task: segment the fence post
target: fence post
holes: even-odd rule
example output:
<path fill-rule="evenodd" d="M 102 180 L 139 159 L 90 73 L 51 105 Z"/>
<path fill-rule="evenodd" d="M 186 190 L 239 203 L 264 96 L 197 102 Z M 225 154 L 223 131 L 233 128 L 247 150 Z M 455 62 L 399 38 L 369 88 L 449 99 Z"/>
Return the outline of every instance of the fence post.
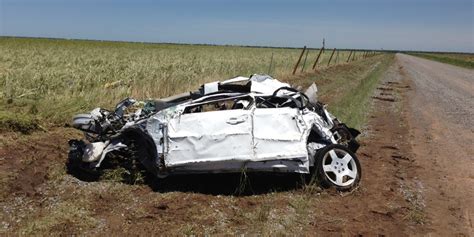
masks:
<path fill-rule="evenodd" d="M 327 66 L 329 66 L 334 54 L 336 50 L 336 48 L 334 48 L 328 62 Z"/>
<path fill-rule="evenodd" d="M 323 46 L 320 50 L 318 55 L 313 65 L 312 69 L 316 69 L 315 68 L 318 62 L 322 52 L 323 52 L 324 48 Z"/>
<path fill-rule="evenodd" d="M 350 58 L 351 60 L 352 52 L 354 51 L 351 50 L 346 62 L 349 62 Z"/>
<path fill-rule="evenodd" d="M 273 62 L 273 51 L 272 53 L 270 63 L 268 71 L 268 75 L 270 75 Z"/>
<path fill-rule="evenodd" d="M 295 74 L 298 66 L 305 51 L 306 50 L 306 46 L 304 46 L 304 47 L 296 64 L 293 71 L 293 75 Z"/>
<path fill-rule="evenodd" d="M 302 73 L 304 70 L 308 55 L 308 54 L 310 50 L 309 47 L 306 51 L 305 57 L 303 63 L 301 70 Z"/>
<path fill-rule="evenodd" d="M 350 61 L 354 61 L 355 60 L 356 52 L 355 50 L 352 57 L 352 60 Z"/>

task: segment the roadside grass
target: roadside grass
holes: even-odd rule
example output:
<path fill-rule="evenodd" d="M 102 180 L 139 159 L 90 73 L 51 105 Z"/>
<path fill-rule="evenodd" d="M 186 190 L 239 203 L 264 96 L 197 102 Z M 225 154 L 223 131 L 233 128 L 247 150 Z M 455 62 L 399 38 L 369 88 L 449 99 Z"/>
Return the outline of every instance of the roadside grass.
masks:
<path fill-rule="evenodd" d="M 133 170 L 129 170 L 123 167 L 118 166 L 120 167 L 116 167 L 109 169 L 105 169 L 100 177 L 100 181 L 116 182 L 120 182 L 128 184 L 144 184 L 145 182 L 145 176 L 143 173 L 144 171 Z"/>
<path fill-rule="evenodd" d="M 330 107 L 335 115 L 339 117 L 343 121 L 349 125 L 359 129 L 366 123 L 370 106 L 371 96 L 378 83 L 380 78 L 390 65 L 394 55 L 387 55 L 384 59 L 371 66 L 369 70 L 363 76 L 358 85 L 349 85 L 352 83 L 346 83 L 346 90 L 349 89 L 344 96 L 339 96 L 334 103 Z"/>
<path fill-rule="evenodd" d="M 84 203 L 70 202 L 62 202 L 52 207 L 48 214 L 27 223 L 19 232 L 20 235 L 36 235 L 40 233 L 46 233 L 56 235 L 62 234 L 67 229 L 73 232 L 79 233 L 88 229 L 94 228 L 99 222 L 93 217 L 92 218 L 90 211 L 85 208 L 88 204 Z"/>
<path fill-rule="evenodd" d="M 6 111 L 0 111 L 0 132 L 19 132 L 23 134 L 29 134 L 34 131 L 41 129 L 37 119 L 33 118 L 27 114 L 14 113 Z"/>
<path fill-rule="evenodd" d="M 290 77 L 284 79 L 292 84 L 307 88 L 314 82 L 318 87 L 318 99 L 328 105 L 329 111 L 350 126 L 361 129 L 367 121 L 367 117 L 370 107 L 371 96 L 381 76 L 388 68 L 394 58 L 394 54 L 384 54 L 349 64 L 339 65 L 321 70 L 316 73 Z"/>
<path fill-rule="evenodd" d="M 409 204 L 409 208 L 407 213 L 404 218 L 407 219 L 416 224 L 422 225 L 427 223 L 427 219 L 425 209 L 426 206 L 423 193 L 423 186 L 419 180 L 415 180 L 415 182 L 407 184 L 400 184 L 400 191 L 402 195 Z"/>
<path fill-rule="evenodd" d="M 305 215 L 307 215 L 309 211 L 308 208 L 310 204 L 310 197 L 309 197 L 305 195 L 299 195 L 289 201 L 289 206 L 294 209 L 297 215 L 307 216 Z"/>
<path fill-rule="evenodd" d="M 465 54 L 443 53 L 411 53 L 410 55 L 416 56 L 440 62 L 454 65 L 470 69 L 474 69 L 474 54 Z"/>

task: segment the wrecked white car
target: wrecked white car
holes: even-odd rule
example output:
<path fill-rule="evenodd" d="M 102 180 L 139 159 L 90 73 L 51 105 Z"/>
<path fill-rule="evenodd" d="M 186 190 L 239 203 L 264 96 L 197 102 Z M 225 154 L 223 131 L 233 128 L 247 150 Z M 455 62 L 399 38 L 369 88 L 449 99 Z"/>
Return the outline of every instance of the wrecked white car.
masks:
<path fill-rule="evenodd" d="M 351 189 L 357 185 L 361 176 L 361 168 L 355 153 L 359 146 L 355 139 L 359 132 L 346 126 L 327 111 L 324 105 L 316 100 L 317 89 L 314 84 L 304 93 L 266 75 L 253 75 L 249 78 L 239 77 L 220 82 L 207 83 L 197 91 L 162 99 L 143 102 L 127 99 L 119 103 L 113 111 L 97 108 L 87 114 L 75 115 L 72 126 L 83 131 L 87 141 L 71 140 L 68 164 L 70 168 L 79 169 L 83 171 L 98 171 L 111 160 L 118 159 L 134 168 L 143 168 L 150 173 L 160 178 L 176 174 L 237 172 L 291 172 L 307 174 L 313 174 L 323 186 L 333 186 L 340 190 Z"/>

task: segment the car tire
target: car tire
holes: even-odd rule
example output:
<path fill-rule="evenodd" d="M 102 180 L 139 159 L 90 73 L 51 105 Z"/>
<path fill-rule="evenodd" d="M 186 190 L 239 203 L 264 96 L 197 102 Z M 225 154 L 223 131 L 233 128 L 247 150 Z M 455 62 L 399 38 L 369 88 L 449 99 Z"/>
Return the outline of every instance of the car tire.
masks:
<path fill-rule="evenodd" d="M 361 167 L 357 157 L 353 152 L 343 145 L 335 144 L 331 144 L 321 149 L 316 153 L 313 174 L 316 179 L 322 187 L 327 188 L 333 187 L 340 191 L 349 191 L 357 187 L 360 181 L 362 173 L 361 172 Z"/>

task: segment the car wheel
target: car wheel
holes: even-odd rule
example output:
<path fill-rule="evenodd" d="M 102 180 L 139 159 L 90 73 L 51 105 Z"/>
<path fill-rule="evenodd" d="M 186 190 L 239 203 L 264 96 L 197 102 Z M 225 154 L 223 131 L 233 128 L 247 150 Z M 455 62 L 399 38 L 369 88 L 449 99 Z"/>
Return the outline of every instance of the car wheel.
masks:
<path fill-rule="evenodd" d="M 315 172 L 320 183 L 324 187 L 334 187 L 340 191 L 347 191 L 351 190 L 358 185 L 361 177 L 361 169 L 360 164 L 355 154 L 346 147 L 338 144 L 331 144 L 318 151 L 315 158 Z"/>

